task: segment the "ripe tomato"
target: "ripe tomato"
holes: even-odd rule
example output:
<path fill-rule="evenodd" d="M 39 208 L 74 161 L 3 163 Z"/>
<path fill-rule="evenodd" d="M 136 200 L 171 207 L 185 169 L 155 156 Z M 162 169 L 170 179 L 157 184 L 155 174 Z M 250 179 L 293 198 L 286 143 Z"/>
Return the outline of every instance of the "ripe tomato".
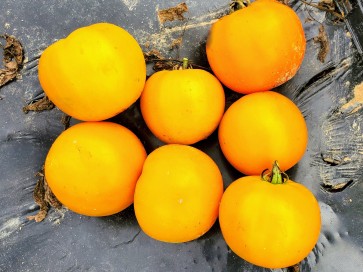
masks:
<path fill-rule="evenodd" d="M 285 171 L 295 165 L 301 158 L 304 154 L 307 146 L 308 136 L 307 127 L 304 118 L 299 109 L 290 99 L 276 92 L 268 91 L 245 95 L 231 105 L 225 113 L 221 121 L 219 128 L 219 141 L 221 149 L 226 158 L 236 169 L 245 174 L 250 175 L 259 175 L 264 169 L 269 168 L 274 161 L 278 160 L 283 171 Z"/>
<path fill-rule="evenodd" d="M 145 149 L 139 139 L 128 129 L 120 125 L 109 122 L 85 122 L 73 126 L 60 134 L 51 147 L 45 161 L 45 177 L 51 189 L 60 202 L 76 213 L 92 216 L 105 216 L 119 212 L 132 204 L 134 191 L 136 182 L 141 172 L 146 155 Z"/>
<path fill-rule="evenodd" d="M 219 217 L 220 226 L 224 239 L 233 252 L 250 263 L 267 268 L 283 268 L 296 264 L 305 258 L 314 247 L 320 234 L 321 222 L 320 209 L 317 200 L 309 190 L 301 184 L 288 180 L 281 184 L 276 184 L 263 180 L 258 176 L 245 176 L 233 182 L 226 190 L 223 195 L 220 206 Z"/>
<path fill-rule="evenodd" d="M 146 82 L 144 90 L 141 96 L 140 104 L 143 117 L 147 125 L 156 137 L 166 143 L 192 144 L 208 137 L 217 127 L 221 119 L 224 112 L 225 102 L 225 96 L 223 88 L 221 84 L 212 74 L 200 69 L 187 69 L 183 70 L 161 71 L 154 73 Z"/>
<path fill-rule="evenodd" d="M 146 160 L 140 177 L 136 185 L 134 203 L 135 212 L 138 223 L 144 232 L 151 237 L 160 241 L 177 243 L 191 241 L 201 236 L 209 230 L 215 222 L 218 215 L 218 210 L 219 204 L 223 191 L 223 183 L 221 174 L 218 167 L 210 157 L 203 152 L 191 146 L 175 144 L 170 144 L 158 148 L 149 154 Z"/>
<path fill-rule="evenodd" d="M 302 62 L 305 52 L 306 42 L 302 25 L 296 13 L 289 7 L 274 0 L 257 0 L 248 6 L 223 17 L 213 24 L 210 30 L 206 47 L 207 58 L 212 69 L 215 74 L 224 85 L 237 92 L 246 94 L 254 92 L 269 90 L 284 83 L 293 77 L 298 70 Z"/>
<path fill-rule="evenodd" d="M 77 29 L 66 38 L 58 41 L 46 48 L 39 59 L 39 80 L 44 91 L 53 103 L 61 110 L 69 115 L 81 120 L 90 121 L 104 120 L 114 116 L 127 108 L 138 99 L 142 92 L 146 77 L 146 66 L 142 51 L 136 40 L 127 32 L 118 26 L 107 23 L 99 23 Z"/>

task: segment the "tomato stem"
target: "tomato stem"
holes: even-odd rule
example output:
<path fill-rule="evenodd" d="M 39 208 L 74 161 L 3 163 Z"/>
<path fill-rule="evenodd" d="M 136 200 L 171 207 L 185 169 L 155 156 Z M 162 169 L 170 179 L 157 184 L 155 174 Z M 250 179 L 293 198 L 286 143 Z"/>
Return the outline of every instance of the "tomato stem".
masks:
<path fill-rule="evenodd" d="M 273 184 L 282 184 L 286 182 L 289 178 L 287 174 L 280 169 L 277 161 L 276 160 L 273 164 L 272 169 L 269 173 L 267 168 L 262 172 L 261 176 L 264 181 L 267 181 Z"/>
<path fill-rule="evenodd" d="M 189 62 L 188 58 L 186 58 L 184 57 L 182 61 L 182 68 L 183 70 L 188 69 L 189 63 Z"/>

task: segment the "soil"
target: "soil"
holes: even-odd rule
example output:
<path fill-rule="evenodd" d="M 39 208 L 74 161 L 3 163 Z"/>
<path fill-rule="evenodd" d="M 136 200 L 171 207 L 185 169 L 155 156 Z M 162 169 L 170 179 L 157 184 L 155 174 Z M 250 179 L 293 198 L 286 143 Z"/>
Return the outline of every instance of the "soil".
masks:
<path fill-rule="evenodd" d="M 5 45 L 0 45 L 3 49 L 4 53 L 3 54 L 3 64 L 4 68 L 0 69 L 0 89 L 4 85 L 11 81 L 15 79 L 19 76 L 19 71 L 22 70 L 24 57 L 23 48 L 19 40 L 14 37 L 13 35 L 0 35 L 0 39 L 1 38 L 5 39 Z"/>
<path fill-rule="evenodd" d="M 353 90 L 354 97 L 340 108 L 341 112 L 347 112 L 352 113 L 356 112 L 362 108 L 363 106 L 363 82 L 361 82 L 361 83 L 355 86 Z"/>
<path fill-rule="evenodd" d="M 169 8 L 158 11 L 158 17 L 161 24 L 165 23 L 166 21 L 183 20 L 185 19 L 183 15 L 184 13 L 188 11 L 188 7 L 187 7 L 186 3 L 183 2 L 174 7 Z"/>

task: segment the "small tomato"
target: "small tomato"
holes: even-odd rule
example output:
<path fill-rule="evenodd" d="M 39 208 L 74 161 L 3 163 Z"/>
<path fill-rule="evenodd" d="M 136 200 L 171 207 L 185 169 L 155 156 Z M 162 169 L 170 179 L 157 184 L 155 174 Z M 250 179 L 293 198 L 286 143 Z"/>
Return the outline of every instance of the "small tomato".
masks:
<path fill-rule="evenodd" d="M 248 6 L 223 17 L 213 24 L 210 30 L 206 47 L 207 58 L 212 69 L 215 74 L 221 81 L 224 85 L 237 92 L 246 94 L 249 93 L 269 90 L 284 83 L 293 77 L 298 70 L 303 60 L 306 46 L 306 42 L 302 25 L 296 13 L 289 7 L 274 0 L 257 0 Z"/>
<path fill-rule="evenodd" d="M 125 30 L 115 25 L 107 23 L 98 23 L 75 30 L 69 36 L 54 43 L 44 50 L 39 61 L 39 81 L 44 91 L 49 98 L 60 110 L 77 119 L 87 121 L 95 121 L 104 120 L 114 116 L 127 108 L 138 99 L 142 92 L 146 77 L 146 66 L 142 51 L 136 40 Z"/>
<path fill-rule="evenodd" d="M 50 148 L 45 161 L 45 177 L 50 188 L 59 201 L 71 210 L 77 213 L 90 216 L 104 216 L 113 214 L 121 211 L 132 204 L 136 182 L 141 173 L 142 167 L 146 156 L 146 152 L 140 140 L 128 129 L 120 125 L 109 122 L 85 122 L 73 126 L 61 133 Z"/>
<path fill-rule="evenodd" d="M 142 173 L 136 185 L 134 203 L 134 207 L 137 220 L 141 228 L 146 234 L 155 239 L 161 241 L 175 243 L 187 242 L 196 239 L 201 236 L 209 230 L 217 219 L 219 204 L 223 191 L 223 185 L 222 176 L 216 163 L 205 153 L 193 147 L 187 145 L 169 144 L 158 148 L 151 152 L 145 161 Z"/>
<path fill-rule="evenodd" d="M 267 268 L 284 268 L 298 263 L 308 255 L 315 245 L 319 237 L 321 226 L 321 218 L 319 205 L 313 194 L 305 186 L 287 179 L 282 183 L 282 176 L 278 177 L 280 171 L 275 163 L 270 182 L 264 180 L 259 176 L 245 176 L 233 182 L 226 190 L 223 195 L 220 206 L 219 219 L 222 234 L 226 242 L 233 252 L 250 263 Z"/>
<path fill-rule="evenodd" d="M 211 74 L 201 69 L 182 69 L 184 70 L 161 71 L 154 73 L 146 82 L 145 87 L 140 99 L 141 111 L 146 124 L 155 136 L 165 143 L 188 144 L 193 144 L 208 137 L 218 126 L 224 112 L 225 102 L 225 96 L 223 88 L 218 79 Z"/>
<path fill-rule="evenodd" d="M 269 168 L 274 161 L 278 160 L 283 171 L 285 171 L 293 166 L 301 159 L 305 152 L 308 140 L 308 132 L 305 120 L 298 107 L 288 98 L 278 93 L 269 91 L 245 95 L 231 105 L 224 114 L 219 127 L 219 141 L 221 149 L 225 157 L 236 169 L 245 174 L 250 175 L 259 175 L 264 169 Z"/>

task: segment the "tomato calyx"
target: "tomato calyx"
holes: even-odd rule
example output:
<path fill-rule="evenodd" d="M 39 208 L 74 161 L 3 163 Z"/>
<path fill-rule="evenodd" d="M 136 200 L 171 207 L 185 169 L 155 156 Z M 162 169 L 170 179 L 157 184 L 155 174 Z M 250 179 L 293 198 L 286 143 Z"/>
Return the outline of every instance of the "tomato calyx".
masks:
<path fill-rule="evenodd" d="M 230 13 L 234 13 L 232 12 L 239 10 L 243 8 L 245 8 L 249 5 L 251 4 L 250 0 L 232 0 L 232 2 L 230 4 Z"/>
<path fill-rule="evenodd" d="M 276 160 L 273 164 L 272 169 L 270 172 L 269 169 L 265 169 L 261 174 L 261 179 L 264 181 L 270 182 L 272 184 L 282 184 L 288 181 L 289 179 L 288 175 L 280 169 L 280 168 L 277 161 Z"/>

